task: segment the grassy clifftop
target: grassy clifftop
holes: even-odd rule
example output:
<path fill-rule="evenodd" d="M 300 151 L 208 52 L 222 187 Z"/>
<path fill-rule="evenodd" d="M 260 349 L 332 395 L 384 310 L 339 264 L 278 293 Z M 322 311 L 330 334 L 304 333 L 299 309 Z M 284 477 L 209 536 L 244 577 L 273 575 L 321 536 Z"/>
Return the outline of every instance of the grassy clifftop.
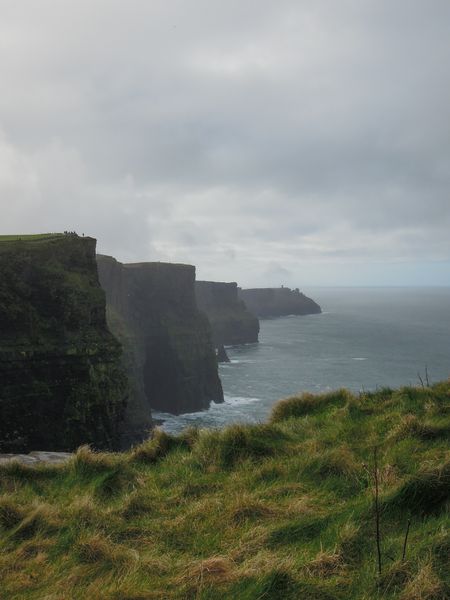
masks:
<path fill-rule="evenodd" d="M 0 242 L 14 242 L 18 241 L 35 242 L 46 241 L 52 239 L 58 238 L 63 236 L 65 234 L 59 233 L 42 233 L 40 234 L 20 234 L 0 235 Z"/>
<path fill-rule="evenodd" d="M 31 468 L 14 464 L 0 467 L 0 597 L 9 599 L 84 598 L 125 600 L 168 599 L 310 600 L 359 599 L 443 600 L 450 597 L 450 548 L 449 513 L 450 489 L 450 383 L 441 383 L 428 388 L 406 388 L 354 395 L 344 390 L 317 396 L 307 394 L 278 403 L 268 424 L 230 427 L 221 431 L 191 430 L 176 438 L 157 431 L 152 440 L 124 454 L 96 454 L 83 447 L 67 466 Z M 378 447 L 378 469 L 382 572 L 378 577 L 374 512 L 374 447 Z M 410 524 L 404 559 L 404 541 L 409 520 Z"/>

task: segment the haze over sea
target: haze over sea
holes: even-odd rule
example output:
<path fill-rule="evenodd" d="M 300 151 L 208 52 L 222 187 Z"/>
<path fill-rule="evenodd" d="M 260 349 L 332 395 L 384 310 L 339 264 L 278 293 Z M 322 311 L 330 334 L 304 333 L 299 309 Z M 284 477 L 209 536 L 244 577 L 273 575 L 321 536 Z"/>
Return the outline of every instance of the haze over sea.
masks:
<path fill-rule="evenodd" d="M 235 422 L 257 422 L 266 420 L 274 403 L 279 399 L 303 391 L 319 392 L 344 387 L 356 391 L 420 383 L 418 372 L 425 381 L 425 367 L 427 366 L 430 383 L 450 377 L 450 287 L 436 288 L 310 288 L 302 290 L 321 305 L 323 313 L 319 315 L 295 316 L 261 320 L 260 343 L 231 348 L 227 350 L 232 363 L 219 365 L 226 400 L 224 404 L 213 404 L 209 411 L 177 416 L 155 413 L 154 417 L 165 419 L 163 429 L 176 433 L 187 426 L 218 427 Z"/>

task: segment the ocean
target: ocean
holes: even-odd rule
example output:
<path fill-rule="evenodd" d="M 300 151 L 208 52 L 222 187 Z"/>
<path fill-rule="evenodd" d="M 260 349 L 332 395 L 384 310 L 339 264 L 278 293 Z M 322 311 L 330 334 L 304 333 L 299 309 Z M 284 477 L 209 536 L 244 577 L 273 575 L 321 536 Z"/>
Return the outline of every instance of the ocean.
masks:
<path fill-rule="evenodd" d="M 302 290 L 321 305 L 323 313 L 318 315 L 292 316 L 261 320 L 260 343 L 226 349 L 232 362 L 219 366 L 225 397 L 224 404 L 214 404 L 206 411 L 177 416 L 155 412 L 154 417 L 164 420 L 163 429 L 175 433 L 188 426 L 218 427 L 237 422 L 262 422 L 266 420 L 274 403 L 279 399 L 304 391 L 319 392 L 344 387 L 354 391 L 372 390 L 378 387 L 420 384 L 419 375 L 425 382 L 427 370 L 430 383 L 450 378 L 450 287 L 440 288 L 311 288 Z"/>

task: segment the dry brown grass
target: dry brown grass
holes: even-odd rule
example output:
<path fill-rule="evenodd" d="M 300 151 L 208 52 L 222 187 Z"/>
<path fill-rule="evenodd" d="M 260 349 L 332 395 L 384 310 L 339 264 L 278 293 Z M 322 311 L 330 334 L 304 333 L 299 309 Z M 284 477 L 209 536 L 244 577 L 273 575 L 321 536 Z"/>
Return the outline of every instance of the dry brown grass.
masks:
<path fill-rule="evenodd" d="M 413 437 L 425 440 L 432 439 L 437 437 L 445 431 L 440 428 L 432 425 L 423 421 L 423 420 L 412 414 L 408 414 L 403 416 L 398 425 L 390 432 L 389 437 L 394 440 L 400 440 L 409 437 Z"/>
<path fill-rule="evenodd" d="M 336 550 L 333 552 L 328 552 L 321 550 L 314 559 L 308 562 L 304 567 L 305 572 L 310 576 L 323 578 L 335 576 L 342 573 L 345 568 L 345 563 L 342 554 Z"/>
<path fill-rule="evenodd" d="M 270 533 L 266 526 L 257 524 L 241 535 L 230 552 L 231 559 L 238 563 L 245 561 L 251 556 L 256 554 L 267 547 L 267 541 Z"/>
<path fill-rule="evenodd" d="M 384 488 L 389 488 L 393 486 L 398 485 L 401 479 L 401 476 L 398 469 L 395 465 L 387 464 L 380 468 L 378 474 L 379 480 L 379 484 Z"/>
<path fill-rule="evenodd" d="M 105 452 L 98 452 L 91 449 L 87 444 L 78 448 L 73 457 L 67 462 L 67 468 L 74 470 L 79 474 L 90 474 L 94 472 L 99 472 L 111 469 L 124 462 L 124 454 Z"/>
<path fill-rule="evenodd" d="M 24 517 L 26 513 L 26 509 L 23 507 L 16 504 L 9 495 L 2 495 L 0 498 L 0 527 L 4 529 L 9 529 L 14 527 L 20 523 Z"/>
<path fill-rule="evenodd" d="M 362 471 L 362 466 L 357 460 L 352 450 L 346 445 L 342 445 L 337 448 L 335 448 L 320 454 L 317 458 L 317 473 L 323 476 L 335 475 L 346 477 L 357 477 Z"/>
<path fill-rule="evenodd" d="M 266 549 L 261 549 L 255 554 L 248 557 L 242 564 L 239 569 L 239 577 L 259 577 L 263 574 L 278 570 L 292 573 L 296 571 L 295 558 L 291 555 L 283 555 L 279 553 L 273 552 Z"/>
<path fill-rule="evenodd" d="M 109 566 L 111 568 L 129 569 L 135 565 L 139 560 L 139 555 L 137 551 L 114 543 L 112 540 L 98 533 L 92 534 L 86 533 L 80 537 L 75 546 L 75 553 L 80 563 L 88 565 L 100 564 Z"/>
<path fill-rule="evenodd" d="M 386 568 L 378 582 L 380 588 L 384 594 L 395 592 L 404 587 L 412 577 L 412 565 L 407 561 L 397 560 Z"/>
<path fill-rule="evenodd" d="M 215 582 L 215 583 L 231 581 L 235 576 L 236 565 L 230 558 L 223 556 L 213 556 L 203 560 L 194 562 L 188 565 L 182 577 L 183 582 L 194 582 L 200 585 L 204 582 L 206 583 Z"/>
<path fill-rule="evenodd" d="M 151 499 L 139 491 L 134 491 L 125 498 L 119 510 L 119 515 L 127 519 L 151 513 L 155 510 L 155 506 Z"/>
<path fill-rule="evenodd" d="M 56 532 L 61 526 L 63 521 L 59 510 L 54 506 L 46 503 L 34 501 L 27 509 L 22 520 L 14 530 L 13 535 L 15 539 L 27 539 L 32 537 L 38 533 L 48 534 Z"/>
<path fill-rule="evenodd" d="M 129 460 L 132 462 L 154 463 L 167 455 L 173 443 L 173 438 L 169 434 L 158 428 L 153 430 L 151 438 L 145 441 L 131 450 L 129 454 Z"/>
<path fill-rule="evenodd" d="M 429 563 L 422 566 L 414 578 L 408 583 L 400 596 L 401 600 L 449 600 L 450 596 L 443 583 L 435 572 L 431 564 Z"/>

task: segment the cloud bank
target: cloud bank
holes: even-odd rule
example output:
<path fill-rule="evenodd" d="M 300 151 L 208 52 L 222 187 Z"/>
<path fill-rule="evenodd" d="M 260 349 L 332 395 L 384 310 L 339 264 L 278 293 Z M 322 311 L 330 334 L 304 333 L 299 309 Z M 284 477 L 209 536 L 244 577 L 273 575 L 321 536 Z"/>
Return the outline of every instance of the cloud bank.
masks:
<path fill-rule="evenodd" d="M 450 5 L 446 0 L 350 0 L 282 1 L 158 0 L 89 0 L 24 0 L 20 2 L 4 1 L 0 7 L 0 194 L 2 233 L 73 230 L 98 237 L 100 250 L 123 260 L 162 260 L 197 264 L 199 278 L 237 280 L 244 285 L 381 284 L 447 284 L 450 280 L 450 119 L 449 35 Z"/>

